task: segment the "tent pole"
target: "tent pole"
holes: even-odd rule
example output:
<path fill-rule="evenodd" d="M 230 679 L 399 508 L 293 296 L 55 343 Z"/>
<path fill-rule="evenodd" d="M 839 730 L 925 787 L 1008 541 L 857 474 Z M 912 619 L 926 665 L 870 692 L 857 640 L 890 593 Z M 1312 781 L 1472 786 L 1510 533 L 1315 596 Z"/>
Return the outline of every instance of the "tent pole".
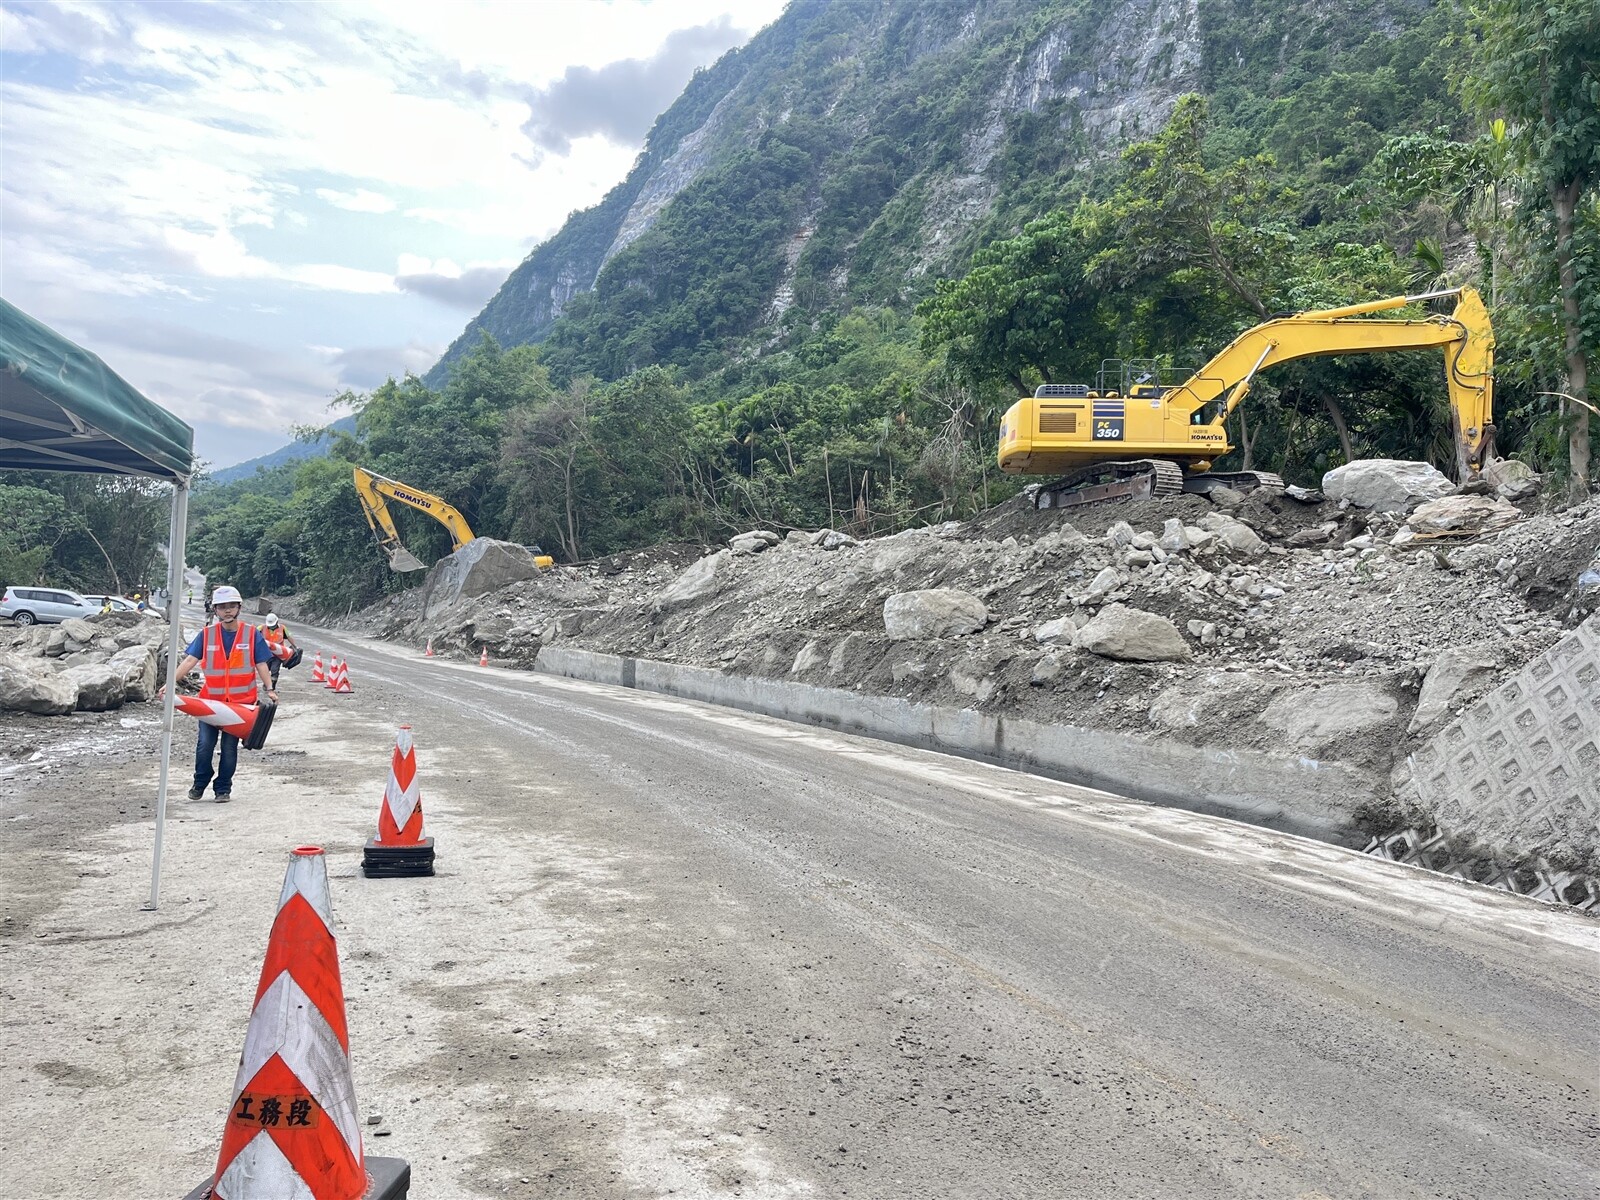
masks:
<path fill-rule="evenodd" d="M 182 598 L 184 594 L 188 479 L 180 476 L 175 482 L 168 545 L 167 619 L 169 623 L 162 723 L 161 755 L 156 814 L 156 825 L 149 900 L 143 907 L 151 912 L 157 909 L 164 830 L 175 716 L 176 688 L 176 669 L 182 646 Z"/>

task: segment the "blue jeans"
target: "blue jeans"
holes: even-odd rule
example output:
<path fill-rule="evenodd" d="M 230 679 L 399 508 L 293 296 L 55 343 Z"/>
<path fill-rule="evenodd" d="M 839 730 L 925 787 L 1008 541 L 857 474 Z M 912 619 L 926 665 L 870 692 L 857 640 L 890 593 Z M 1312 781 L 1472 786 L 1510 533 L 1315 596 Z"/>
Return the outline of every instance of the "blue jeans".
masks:
<path fill-rule="evenodd" d="M 193 790 L 203 791 L 213 776 L 212 758 L 220 737 L 221 747 L 220 762 L 215 779 L 215 791 L 219 794 L 231 793 L 233 778 L 236 769 L 240 739 L 210 724 L 199 721 Z"/>

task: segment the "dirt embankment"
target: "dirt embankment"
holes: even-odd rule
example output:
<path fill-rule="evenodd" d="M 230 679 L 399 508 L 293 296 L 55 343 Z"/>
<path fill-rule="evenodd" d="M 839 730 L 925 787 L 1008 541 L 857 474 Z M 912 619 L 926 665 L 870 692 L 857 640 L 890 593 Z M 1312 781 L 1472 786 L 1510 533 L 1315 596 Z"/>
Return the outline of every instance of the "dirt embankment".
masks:
<path fill-rule="evenodd" d="M 437 652 L 532 664 L 542 646 L 555 644 L 1106 730 L 1218 749 L 1247 749 L 1347 764 L 1384 778 L 1417 740 L 1560 638 L 1600 597 L 1580 596 L 1576 580 L 1600 550 L 1600 499 L 1563 512 L 1499 505 L 1495 521 L 1520 519 L 1493 532 L 1417 536 L 1406 515 L 1263 491 L 1215 503 L 1199 496 L 1071 510 L 1035 510 L 1024 495 L 975 519 L 860 542 L 835 534 L 740 534 L 726 548 L 668 545 L 576 568 L 562 567 L 481 596 L 425 611 L 420 588 L 358 615 L 347 624 L 392 639 L 434 644 Z M 1447 650 L 1481 664 L 1417 712 L 1422 682 Z M 1370 815 L 1374 831 L 1397 815 L 1380 807 Z"/>

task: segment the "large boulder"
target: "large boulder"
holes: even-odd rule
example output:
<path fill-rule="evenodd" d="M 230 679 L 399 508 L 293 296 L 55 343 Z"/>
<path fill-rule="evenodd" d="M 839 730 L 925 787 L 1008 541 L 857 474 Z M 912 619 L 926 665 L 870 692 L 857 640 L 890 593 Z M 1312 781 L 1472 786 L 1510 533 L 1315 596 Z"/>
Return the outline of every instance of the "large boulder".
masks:
<path fill-rule="evenodd" d="M 157 656 L 152 650 L 144 646 L 131 646 L 120 650 L 109 659 L 106 665 L 119 672 L 127 701 L 142 702 L 153 699 L 157 686 L 156 664 Z"/>
<path fill-rule="evenodd" d="M 1398 711 L 1398 702 L 1379 684 L 1361 681 L 1350 681 L 1285 691 L 1275 698 L 1261 715 L 1260 720 L 1269 727 L 1283 733 L 1294 748 L 1316 752 L 1349 735 L 1366 733 L 1392 723 Z"/>
<path fill-rule="evenodd" d="M 1187 661 L 1192 655 L 1189 645 L 1172 621 L 1158 615 L 1114 603 L 1106 606 L 1078 631 L 1075 642 L 1078 647 L 1104 657 L 1129 661 Z"/>
<path fill-rule="evenodd" d="M 535 577 L 540 570 L 533 554 L 524 546 L 495 539 L 479 537 L 442 559 L 430 569 L 423 587 L 422 603 L 425 615 L 431 617 L 463 599 L 481 596 L 510 584 Z"/>
<path fill-rule="evenodd" d="M 67 638 L 82 645 L 89 645 L 100 632 L 88 620 L 80 618 L 67 618 L 60 623 L 60 627 Z"/>
<path fill-rule="evenodd" d="M 78 689 L 75 682 L 55 673 L 25 669 L 15 658 L 0 659 L 0 711 L 17 711 L 48 715 L 64 715 L 72 712 L 77 705 Z"/>
<path fill-rule="evenodd" d="M 654 603 L 655 611 L 662 612 L 693 603 L 714 593 L 726 578 L 732 555 L 731 550 L 721 550 L 697 560 L 683 571 L 676 580 L 656 596 Z"/>
<path fill-rule="evenodd" d="M 781 539 L 777 533 L 767 530 L 754 530 L 736 535 L 729 539 L 729 547 L 735 554 L 757 554 L 777 545 Z"/>
<path fill-rule="evenodd" d="M 1496 497 L 1464 494 L 1446 496 L 1419 504 L 1407 519 L 1407 526 L 1417 534 L 1437 536 L 1446 535 L 1467 536 L 1502 529 L 1518 521 L 1522 515 L 1516 507 Z"/>
<path fill-rule="evenodd" d="M 1494 678 L 1500 669 L 1500 664 L 1483 650 L 1450 648 L 1441 652 L 1427 672 L 1421 688 L 1416 708 L 1407 733 L 1415 733 L 1425 728 L 1447 712 L 1455 697 Z"/>
<path fill-rule="evenodd" d="M 106 663 L 70 667 L 62 671 L 59 677 L 71 682 L 75 688 L 75 708 L 80 711 L 106 711 L 121 707 L 127 697 L 122 672 Z"/>
<path fill-rule="evenodd" d="M 977 597 L 957 589 L 940 588 L 904 592 L 892 594 L 884 601 L 883 618 L 886 634 L 890 639 L 899 641 L 970 634 L 982 630 L 989 620 L 987 608 Z"/>
<path fill-rule="evenodd" d="M 1323 477 L 1322 490 L 1331 501 L 1346 501 L 1357 507 L 1389 512 L 1406 512 L 1419 503 L 1449 494 L 1455 489 L 1450 480 L 1430 464 L 1406 460 L 1366 459 L 1352 462 L 1328 471 Z"/>

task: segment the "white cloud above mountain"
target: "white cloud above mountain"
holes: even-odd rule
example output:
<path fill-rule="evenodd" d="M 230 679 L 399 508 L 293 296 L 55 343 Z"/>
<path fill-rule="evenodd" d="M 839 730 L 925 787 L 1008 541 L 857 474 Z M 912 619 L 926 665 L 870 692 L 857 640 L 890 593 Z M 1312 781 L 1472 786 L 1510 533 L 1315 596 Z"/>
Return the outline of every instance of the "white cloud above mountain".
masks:
<path fill-rule="evenodd" d="M 532 246 L 623 178 L 649 126 L 693 74 L 779 14 L 781 0 L 509 4 L 364 3 L 203 5 L 0 0 L 0 238 L 0 295 L 95 350 L 132 383 L 198 426 L 202 454 L 222 465 L 272 448 L 290 425 L 320 420 L 335 391 L 381 383 L 377 355 L 393 355 L 392 375 L 425 368 Z"/>

